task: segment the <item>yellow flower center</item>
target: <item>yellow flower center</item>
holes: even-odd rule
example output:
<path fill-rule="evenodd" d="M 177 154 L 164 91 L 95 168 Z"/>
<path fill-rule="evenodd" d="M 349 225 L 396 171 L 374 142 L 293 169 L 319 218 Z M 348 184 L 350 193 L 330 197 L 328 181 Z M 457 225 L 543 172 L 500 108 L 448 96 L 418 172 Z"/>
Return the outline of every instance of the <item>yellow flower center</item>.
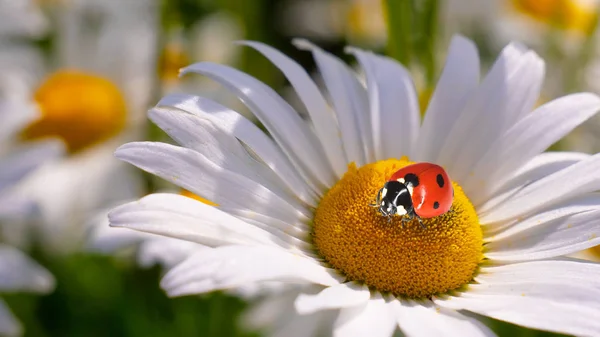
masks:
<path fill-rule="evenodd" d="M 197 195 L 192 192 L 185 189 L 183 189 L 180 191 L 180 195 L 196 200 L 211 206 L 217 206 L 219 205 L 215 203 Z"/>
<path fill-rule="evenodd" d="M 40 118 L 31 124 L 23 133 L 24 138 L 30 140 L 52 137 L 58 137 L 64 141 L 70 152 L 75 152 L 113 136 L 123 129 L 126 121 L 126 105 L 123 97 L 118 87 L 108 80 L 99 76 L 72 70 L 62 70 L 51 75 L 41 84 L 35 93 L 34 98 L 38 105 L 41 112 Z"/>
<path fill-rule="evenodd" d="M 371 39 L 380 40 L 386 35 L 386 22 L 380 18 L 387 17 L 386 6 L 383 6 L 381 1 L 351 1 L 351 2 L 347 11 L 347 24 L 345 30 L 352 38 L 359 40 L 367 40 Z"/>
<path fill-rule="evenodd" d="M 173 82 L 178 80 L 179 76 L 179 70 L 184 67 L 190 64 L 189 57 L 183 45 L 178 43 L 170 43 L 165 46 L 160 57 L 158 71 L 160 77 L 162 81 Z"/>
<path fill-rule="evenodd" d="M 594 5 L 580 1 L 574 0 L 512 0 L 513 6 L 520 12 L 534 19 L 554 26 L 561 29 L 577 31 L 585 33 L 591 33 L 595 24 L 597 13 Z"/>
<path fill-rule="evenodd" d="M 483 258 L 482 233 L 478 218 L 473 206 L 457 184 L 453 183 L 455 193 L 452 210 L 440 216 L 423 220 L 424 229 L 416 219 L 402 226 L 401 216 L 396 216 L 390 221 L 371 206 L 378 191 L 395 171 L 412 163 L 404 159 L 390 159 L 366 165 L 358 169 L 353 163 L 341 180 L 327 192 L 317 208 L 313 225 L 313 240 L 318 251 L 327 262 L 350 280 L 362 282 L 373 289 L 408 298 L 425 298 L 459 288 L 470 282 Z"/>

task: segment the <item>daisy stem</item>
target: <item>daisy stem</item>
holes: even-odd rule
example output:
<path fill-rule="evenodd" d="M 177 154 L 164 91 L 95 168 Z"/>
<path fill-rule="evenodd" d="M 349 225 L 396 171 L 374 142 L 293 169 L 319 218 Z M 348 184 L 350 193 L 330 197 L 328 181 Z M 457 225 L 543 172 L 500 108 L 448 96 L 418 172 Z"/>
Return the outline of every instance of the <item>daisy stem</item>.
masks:
<path fill-rule="evenodd" d="M 399 61 L 403 64 L 408 67 L 411 61 L 412 43 L 411 39 L 412 13 L 412 5 L 410 0 L 383 0 L 387 15 L 387 31 L 388 35 L 387 48 L 388 55 Z"/>
<path fill-rule="evenodd" d="M 424 22 L 424 27 L 421 28 L 422 36 L 421 36 L 423 45 L 420 57 L 425 68 L 427 87 L 430 88 L 434 86 L 437 69 L 436 64 L 436 55 L 435 50 L 437 42 L 438 24 L 439 20 L 438 16 L 439 10 L 439 0 L 427 0 L 424 5 L 421 22 Z"/>

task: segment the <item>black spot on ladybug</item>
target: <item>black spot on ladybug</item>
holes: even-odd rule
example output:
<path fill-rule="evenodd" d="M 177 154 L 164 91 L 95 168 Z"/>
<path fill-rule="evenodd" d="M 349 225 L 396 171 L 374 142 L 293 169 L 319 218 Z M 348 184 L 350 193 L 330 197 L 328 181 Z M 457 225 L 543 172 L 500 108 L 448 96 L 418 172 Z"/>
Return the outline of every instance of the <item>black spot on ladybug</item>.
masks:
<path fill-rule="evenodd" d="M 433 207 L 434 209 L 438 209 L 440 205 L 439 206 L 439 202 L 435 201 L 437 202 L 434 202 Z"/>
<path fill-rule="evenodd" d="M 418 176 L 412 173 L 407 173 L 404 178 L 406 186 L 407 185 L 411 184 L 413 188 L 418 186 L 420 182 Z"/>
<path fill-rule="evenodd" d="M 443 188 L 445 184 L 445 182 L 443 176 L 440 174 L 438 174 L 436 178 L 437 183 L 440 188 Z"/>

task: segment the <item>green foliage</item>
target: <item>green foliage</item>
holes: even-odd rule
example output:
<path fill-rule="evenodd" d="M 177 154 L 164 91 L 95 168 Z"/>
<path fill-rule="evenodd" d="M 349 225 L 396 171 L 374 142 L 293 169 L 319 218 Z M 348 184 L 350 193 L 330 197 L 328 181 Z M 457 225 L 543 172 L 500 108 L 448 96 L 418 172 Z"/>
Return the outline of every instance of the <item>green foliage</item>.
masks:
<path fill-rule="evenodd" d="M 75 255 L 64 258 L 45 259 L 41 256 L 36 257 L 56 276 L 57 288 L 53 293 L 45 296 L 26 294 L 11 294 L 4 297 L 16 316 L 20 319 L 26 329 L 26 336 L 52 337 L 84 336 L 88 337 L 123 336 L 159 337 L 166 336 L 204 336 L 209 337 L 232 336 L 256 336 L 252 333 L 243 331 L 234 323 L 246 305 L 240 300 L 220 293 L 216 293 L 200 297 L 168 298 L 159 287 L 160 268 L 140 269 L 131 264 L 120 262 L 110 257 L 86 255 Z"/>

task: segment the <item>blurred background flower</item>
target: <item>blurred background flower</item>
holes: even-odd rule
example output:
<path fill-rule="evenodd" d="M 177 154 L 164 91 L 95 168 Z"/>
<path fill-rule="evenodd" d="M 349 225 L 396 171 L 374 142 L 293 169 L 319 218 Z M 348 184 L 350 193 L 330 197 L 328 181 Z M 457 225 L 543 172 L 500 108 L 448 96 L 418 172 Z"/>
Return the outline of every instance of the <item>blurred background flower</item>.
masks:
<path fill-rule="evenodd" d="M 63 147 L 59 142 L 51 140 L 26 145 L 16 144 L 13 138 L 28 122 L 36 117 L 34 109 L 25 105 L 13 104 L 9 101 L 5 101 L 0 107 L 0 231 L 4 237 L 37 212 L 37 205 L 33 199 L 15 195 L 15 190 L 24 178 L 42 164 L 58 158 L 63 153 Z M 54 278 L 48 271 L 21 251 L 2 240 L 0 244 L 0 293 L 28 292 L 41 293 L 47 293 L 54 289 Z M 17 318 L 16 319 L 8 308 L 0 299 L 0 335 L 17 336 L 21 334 L 23 329 Z"/>
<path fill-rule="evenodd" d="M 452 0 L 129 0 L 0 0 L 0 267 L 0 292 L 15 316 L 0 304 L 0 335 L 53 336 L 292 336 L 326 332 L 327 315 L 290 316 L 293 297 L 265 295 L 299 292 L 279 283 L 260 291 L 251 284 L 238 291 L 169 300 L 159 286 L 160 276 L 203 245 L 108 227 L 107 210 L 156 191 L 179 191 L 176 187 L 114 159 L 114 149 L 126 142 L 141 139 L 172 142 L 166 134 L 145 119 L 147 110 L 170 92 L 202 95 L 242 114 L 262 128 L 243 103 L 206 76 L 179 76 L 179 69 L 194 62 L 207 61 L 234 66 L 272 87 L 302 113 L 298 98 L 278 69 L 253 49 L 233 44 L 239 40 L 257 40 L 277 48 L 294 59 L 322 84 L 311 56 L 292 47 L 291 38 L 304 37 L 346 61 L 354 62 L 344 50 L 346 44 L 366 48 L 398 59 L 412 73 L 423 113 L 441 71 L 450 38 L 458 32 L 477 42 L 483 67 L 487 69 L 504 44 L 515 39 L 537 52 L 547 62 L 545 84 L 540 102 L 575 91 L 600 92 L 600 48 L 597 27 L 599 3 L 593 0 L 504 0 L 482 1 Z M 594 153 L 600 149 L 600 120 L 597 116 L 552 147 L 558 150 Z M 552 335 L 483 318 L 498 335 Z M 600 260 L 592 249 L 577 256 Z M 43 296 L 19 293 L 23 290 L 46 292 Z"/>

